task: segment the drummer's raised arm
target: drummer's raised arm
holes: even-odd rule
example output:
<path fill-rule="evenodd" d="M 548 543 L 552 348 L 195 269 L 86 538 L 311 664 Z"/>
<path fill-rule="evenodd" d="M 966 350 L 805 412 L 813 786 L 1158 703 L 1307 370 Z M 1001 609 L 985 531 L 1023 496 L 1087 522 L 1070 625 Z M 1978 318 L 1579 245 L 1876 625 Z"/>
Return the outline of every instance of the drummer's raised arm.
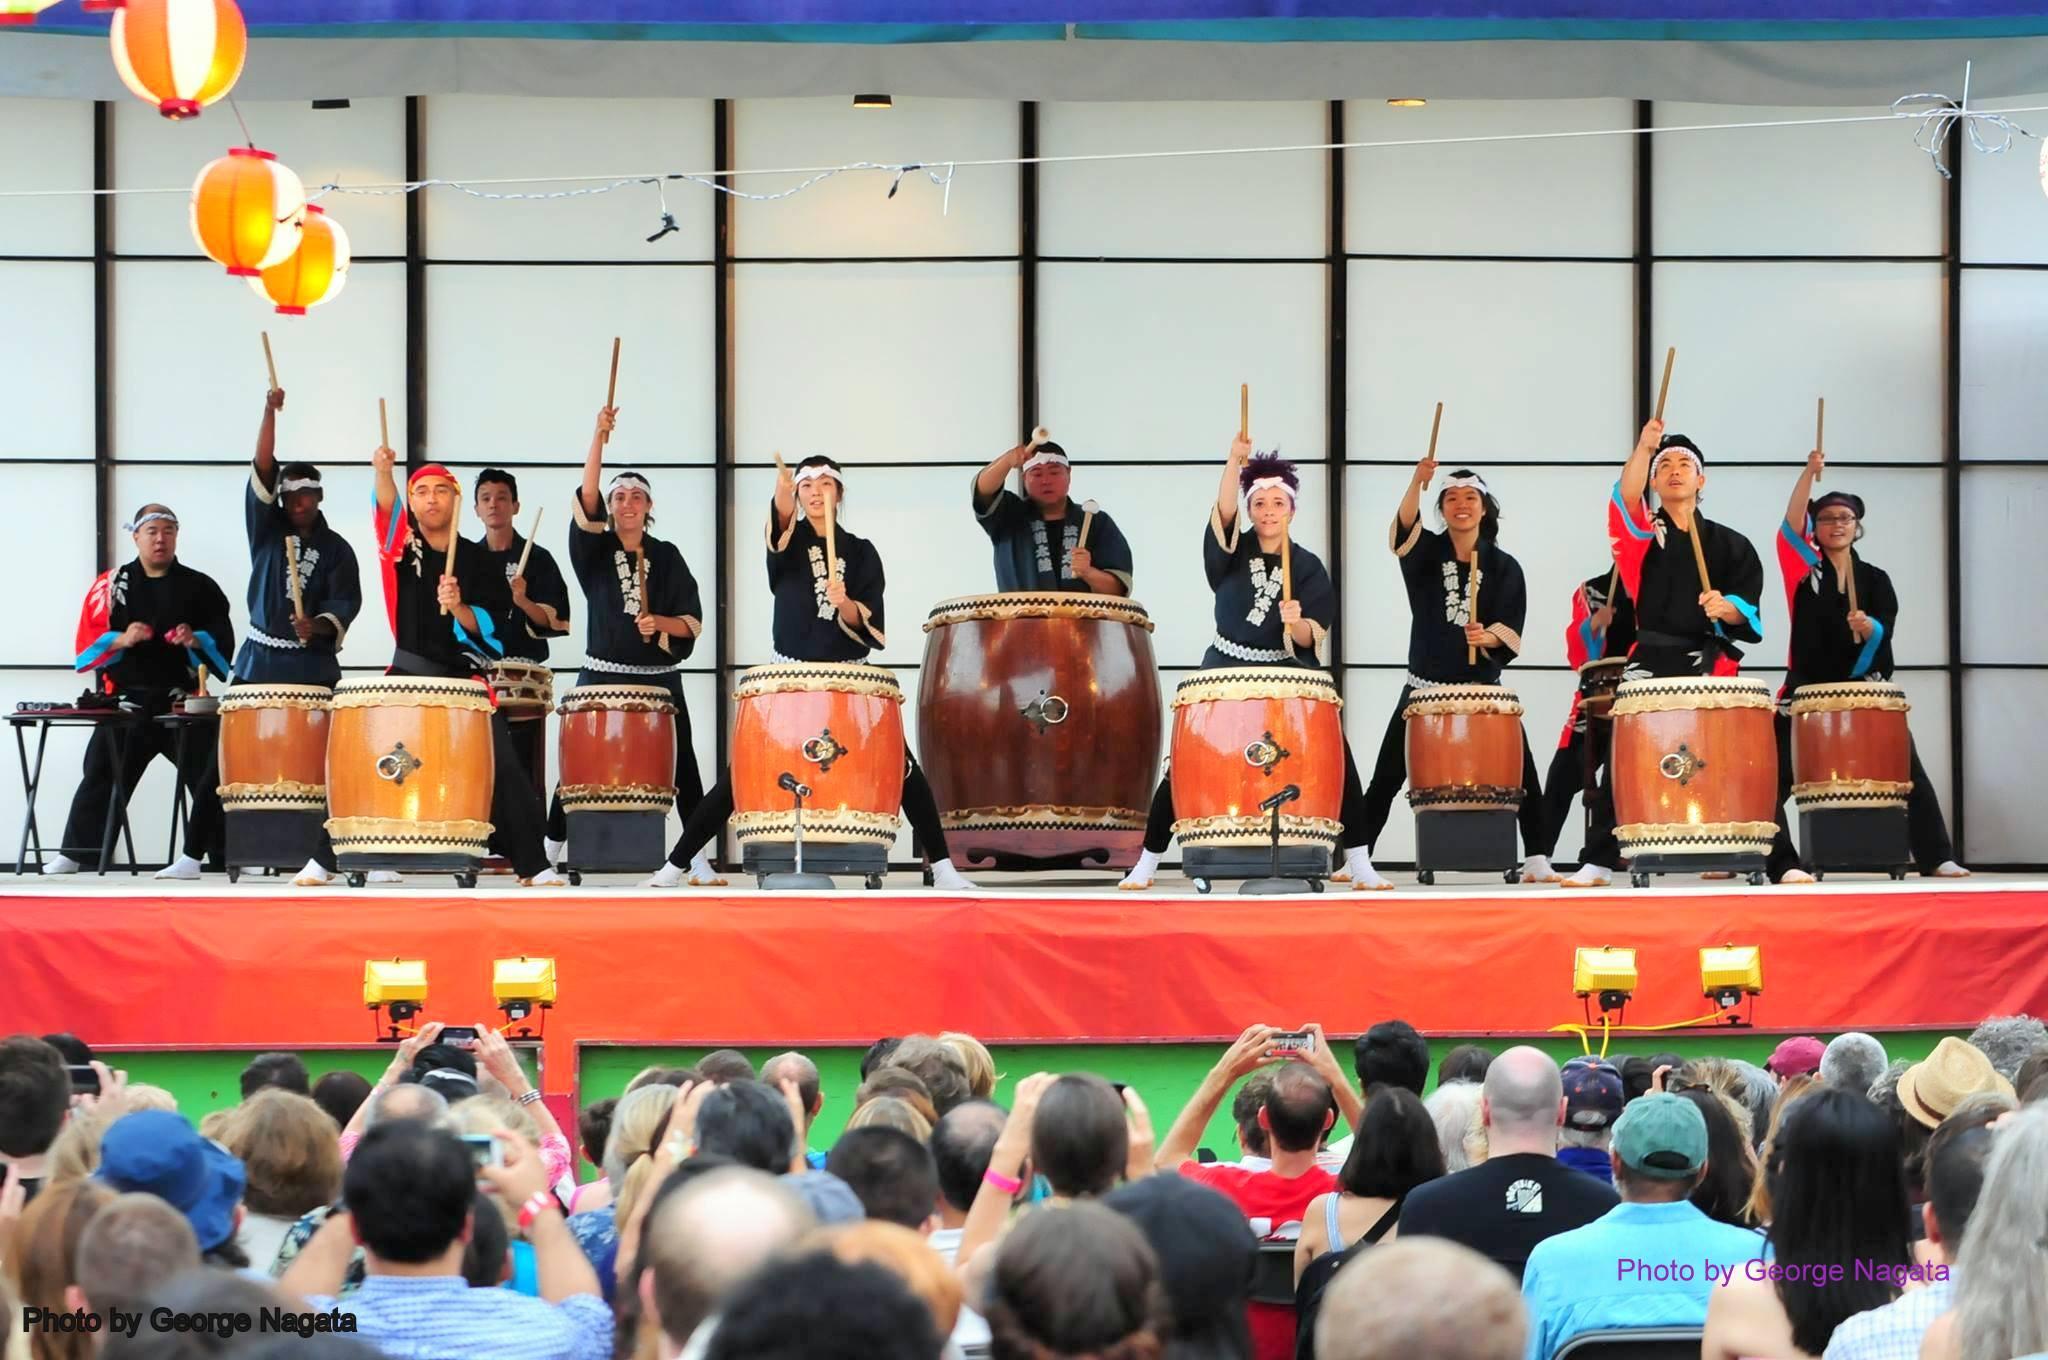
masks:
<path fill-rule="evenodd" d="M 608 407 L 600 409 L 584 466 L 580 494 L 580 508 L 587 518 L 596 521 L 605 519 L 605 506 L 602 489 L 603 456 L 605 447 L 616 426 L 617 407 Z"/>
<path fill-rule="evenodd" d="M 1415 529 L 1419 526 L 1421 496 L 1438 471 L 1438 461 L 1426 454 L 1417 464 L 1397 510 L 1396 520 L 1389 540 L 1397 555 L 1404 555 L 1413 546 Z"/>
<path fill-rule="evenodd" d="M 1252 443 L 1241 433 L 1233 440 L 1223 472 L 1216 502 L 1216 512 L 1220 523 L 1226 531 L 1234 529 L 1238 521 L 1239 479 L 1241 470 L 1252 452 Z"/>
<path fill-rule="evenodd" d="M 1020 468 L 1031 452 L 1031 446 L 1027 444 L 1018 446 L 999 455 L 980 471 L 975 480 L 975 499 L 978 505 L 993 498 L 1002 490 L 1009 475 Z"/>
<path fill-rule="evenodd" d="M 1642 505 L 1649 478 L 1652 460 L 1663 438 L 1665 426 L 1661 420 L 1653 418 L 1642 427 L 1638 440 L 1625 465 L 1618 483 L 1618 488 L 1625 508 L 1632 513 Z"/>
<path fill-rule="evenodd" d="M 1803 539 L 1806 535 L 1806 523 L 1813 484 L 1824 472 L 1824 454 L 1818 449 L 1810 453 L 1800 476 L 1796 482 L 1784 518 L 1784 525 Z"/>
<path fill-rule="evenodd" d="M 393 470 L 396 457 L 395 451 L 386 446 L 381 446 L 373 452 L 374 488 L 375 503 L 379 513 L 390 514 L 397 501 L 397 489 Z"/>

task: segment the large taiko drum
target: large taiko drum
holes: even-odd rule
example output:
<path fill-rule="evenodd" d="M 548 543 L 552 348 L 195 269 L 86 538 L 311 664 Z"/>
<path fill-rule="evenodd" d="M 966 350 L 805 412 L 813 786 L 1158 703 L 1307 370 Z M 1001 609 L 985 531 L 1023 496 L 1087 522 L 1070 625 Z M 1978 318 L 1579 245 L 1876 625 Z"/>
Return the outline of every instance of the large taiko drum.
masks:
<path fill-rule="evenodd" d="M 219 699 L 219 788 L 224 815 L 226 864 L 232 878 L 245 868 L 296 869 L 322 850 L 327 810 L 326 762 L 332 691 L 324 686 L 248 683 L 234 685 Z"/>
<path fill-rule="evenodd" d="M 1775 831 L 1777 767 L 1773 695 L 1762 681 L 1739 677 L 1673 677 L 1628 681 L 1619 686 L 1613 707 L 1614 735 L 1610 764 L 1618 844 L 1624 856 L 1676 857 L 1741 858 L 1767 856 Z"/>
<path fill-rule="evenodd" d="M 234 684 L 219 700 L 219 793 L 225 813 L 276 811 L 327 812 L 326 765 L 332 690 L 322 685 Z"/>
<path fill-rule="evenodd" d="M 1790 706 L 1793 796 L 1801 813 L 1832 809 L 1877 808 L 1904 809 L 1912 787 L 1908 703 L 1903 689 L 1886 682 L 1855 681 L 1804 686 L 1792 691 Z"/>
<path fill-rule="evenodd" d="M 1404 712 L 1409 798 L 1417 813 L 1486 811 L 1517 808 L 1522 800 L 1522 706 L 1513 692 L 1495 684 L 1449 684 L 1416 687 Z"/>
<path fill-rule="evenodd" d="M 664 815 L 675 800 L 676 707 L 664 687 L 620 684 L 580 686 L 565 691 L 559 709 L 559 794 L 564 812 L 650 812 Z"/>
<path fill-rule="evenodd" d="M 737 688 L 732 764 L 733 829 L 744 853 L 752 843 L 790 842 L 794 835 L 793 796 L 779 784 L 785 773 L 813 790 L 803 801 L 802 835 L 805 842 L 878 847 L 886 852 L 899 828 L 906 755 L 902 718 L 903 693 L 891 671 L 863 663 L 801 663 L 768 664 L 745 671 Z"/>
<path fill-rule="evenodd" d="M 1283 873 L 1326 876 L 1331 852 L 1339 839 L 1343 778 L 1342 700 L 1328 674 L 1301 667 L 1264 666 L 1205 670 L 1178 684 L 1174 696 L 1170 779 L 1176 817 L 1173 832 L 1182 844 L 1184 869 L 1194 878 L 1265 873 L 1271 846 L 1271 814 L 1259 805 L 1292 785 L 1300 795 L 1279 807 Z"/>
<path fill-rule="evenodd" d="M 328 830 L 343 868 L 454 867 L 483 858 L 492 828 L 489 817 L 495 775 L 491 694 L 481 681 L 455 678 L 381 676 L 343 681 L 335 688 L 327 757 Z"/>
<path fill-rule="evenodd" d="M 929 615 L 918 708 L 918 743 L 954 857 L 1012 867 L 1130 866 L 1139 851 L 1160 754 L 1162 703 L 1145 608 L 1124 598 L 1089 594 L 1021 592 L 966 597 L 941 603 Z"/>

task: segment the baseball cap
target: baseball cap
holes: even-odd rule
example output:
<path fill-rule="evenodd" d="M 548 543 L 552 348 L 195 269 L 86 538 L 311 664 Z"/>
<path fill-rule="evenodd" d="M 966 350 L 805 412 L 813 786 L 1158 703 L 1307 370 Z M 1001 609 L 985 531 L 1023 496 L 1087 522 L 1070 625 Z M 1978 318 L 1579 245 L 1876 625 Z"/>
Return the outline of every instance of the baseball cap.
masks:
<path fill-rule="evenodd" d="M 1778 1076 L 1789 1076 L 1810 1074 L 1818 1071 L 1826 1047 L 1817 1039 L 1810 1036 L 1799 1036 L 1784 1040 L 1775 1049 L 1765 1065 L 1765 1069 Z"/>
<path fill-rule="evenodd" d="M 1636 1173 L 1656 1179 L 1681 1179 L 1698 1173 L 1707 1159 L 1707 1131 L 1703 1115 L 1691 1102 L 1674 1095 L 1655 1092 L 1629 1104 L 1614 1125 L 1613 1149 L 1624 1165 Z"/>
<path fill-rule="evenodd" d="M 122 1192 L 143 1192 L 164 1200 L 187 1218 L 203 1251 L 211 1251 L 231 1239 L 235 1228 L 234 1210 L 244 1196 L 245 1174 L 242 1162 L 219 1144 L 201 1137 L 184 1117 L 171 1111 L 145 1110 L 126 1115 L 108 1127 L 101 1142 L 101 1162 L 95 1177 Z"/>
<path fill-rule="evenodd" d="M 1625 1094 L 1622 1076 L 1617 1068 L 1600 1058 L 1586 1056 L 1572 1059 L 1561 1070 L 1563 1089 L 1566 1100 L 1566 1126 L 1575 1129 L 1594 1131 L 1609 1128 L 1624 1110 Z"/>

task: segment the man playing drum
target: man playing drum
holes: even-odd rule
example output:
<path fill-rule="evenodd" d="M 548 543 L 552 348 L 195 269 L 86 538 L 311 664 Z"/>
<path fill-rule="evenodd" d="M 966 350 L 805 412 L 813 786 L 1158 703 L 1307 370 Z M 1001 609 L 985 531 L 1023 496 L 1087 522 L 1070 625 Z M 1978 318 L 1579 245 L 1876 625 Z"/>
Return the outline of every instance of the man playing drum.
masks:
<path fill-rule="evenodd" d="M 1609 534 L 1622 587 L 1636 604 L 1637 636 L 1624 677 L 1628 680 L 1695 675 L 1736 676 L 1742 654 L 1735 643 L 1762 641 L 1759 601 L 1764 571 L 1753 545 L 1739 533 L 1698 513 L 1705 478 L 1703 454 L 1683 435 L 1666 435 L 1663 421 L 1653 418 L 1644 426 L 1609 500 Z M 1588 840 L 1581 869 L 1563 881 L 1568 888 L 1608 885 L 1619 860 L 1610 769 L 1587 794 Z M 1653 514 L 1645 497 L 1654 489 L 1660 506 Z M 1702 589 L 1702 567 L 1714 587 Z"/>
<path fill-rule="evenodd" d="M 1324 668 L 1328 663 L 1328 635 L 1337 618 L 1337 598 L 1326 568 L 1314 553 L 1289 541 L 1299 485 L 1294 465 L 1270 454 L 1253 458 L 1251 440 L 1241 432 L 1232 444 L 1202 541 L 1205 572 L 1214 594 L 1215 637 L 1203 656 L 1202 669 L 1266 665 Z M 1373 868 L 1362 831 L 1362 791 L 1348 741 L 1344 742 L 1343 840 L 1346 866 L 1355 888 L 1392 888 Z M 1141 857 L 1118 887 L 1134 891 L 1150 889 L 1158 864 L 1172 841 L 1175 812 L 1170 781 L 1162 779 L 1153 797 Z M 1283 600 L 1282 545 L 1289 553 L 1294 598 Z M 1240 495 L 1251 527 L 1239 528 Z"/>
<path fill-rule="evenodd" d="M 420 466 L 408 478 L 405 504 L 399 504 L 394 472 L 396 452 L 381 445 L 373 454 L 375 497 L 373 521 L 378 543 L 387 613 L 395 643 L 389 675 L 479 679 L 505 650 L 496 625 L 510 607 L 503 571 L 474 542 L 459 539 L 452 564 L 448 558 L 461 491 L 451 471 L 437 463 Z M 494 780 L 490 802 L 491 850 L 508 861 L 524 886 L 565 886 L 568 880 L 550 866 L 543 851 L 544 809 L 521 764 L 502 712 L 491 712 Z M 331 856 L 301 875 L 300 883 L 323 881 L 336 870 Z"/>
<path fill-rule="evenodd" d="M 486 530 L 479 552 L 491 564 L 501 569 L 508 585 L 511 606 L 498 630 L 507 657 L 539 663 L 548 661 L 550 639 L 569 635 L 571 610 L 568 587 L 553 556 L 536 542 L 530 546 L 515 526 L 521 509 L 516 476 L 500 468 L 487 468 L 478 474 L 474 490 L 474 507 Z"/>
<path fill-rule="evenodd" d="M 837 462 L 821 455 L 804 459 L 794 471 L 780 469 L 766 530 L 767 574 L 773 597 L 772 640 L 776 662 L 859 662 L 886 644 L 883 603 L 885 586 L 884 566 L 873 544 L 837 525 L 837 510 L 844 496 L 844 476 Z M 688 818 L 667 862 L 644 887 L 711 886 L 722 885 L 705 851 L 735 811 L 730 768 Z M 955 890 L 974 887 L 952 864 L 930 784 L 908 750 L 901 805 L 922 851 L 930 858 L 933 886 Z M 827 572 L 827 525 L 831 525 L 834 571 Z"/>
<path fill-rule="evenodd" d="M 1813 485 L 1824 472 L 1824 454 L 1816 449 L 1798 478 L 1777 536 L 1777 555 L 1787 594 L 1791 623 L 1787 676 L 1781 699 L 1803 686 L 1851 681 L 1883 681 L 1891 678 L 1898 599 L 1888 573 L 1862 559 L 1853 546 L 1862 538 L 1865 504 L 1860 496 L 1837 489 L 1809 501 Z M 1908 829 L 1914 863 L 1924 877 L 1964 877 L 1969 873 L 1953 859 L 1953 848 L 1937 796 L 1915 748 L 1910 748 L 1912 789 L 1907 798 Z M 1791 720 L 1782 705 L 1776 719 L 1779 753 L 1778 829 L 1769 864 L 1773 879 L 1807 882 L 1786 829 L 1784 804 L 1792 785 Z M 1853 596 L 1846 586 L 1853 572 Z"/>
<path fill-rule="evenodd" d="M 1407 674 L 1364 795 L 1364 839 L 1375 847 L 1396 795 L 1407 779 L 1405 712 L 1417 686 L 1444 684 L 1499 684 L 1503 668 L 1519 655 L 1527 604 L 1526 584 L 1519 562 L 1497 545 L 1500 507 L 1482 478 L 1465 468 L 1452 472 L 1435 500 L 1443 532 L 1428 531 L 1421 522 L 1420 496 L 1437 474 L 1438 461 L 1426 455 L 1417 465 L 1390 531 L 1390 545 L 1399 562 L 1411 615 Z M 1525 735 L 1522 744 L 1522 799 L 1517 813 L 1526 857 L 1521 874 L 1524 881 L 1556 881 L 1545 853 L 1540 783 Z M 1476 569 L 1479 576 L 1476 603 L 1470 581 Z"/>
<path fill-rule="evenodd" d="M 333 686 L 341 676 L 337 651 L 363 603 L 356 557 L 346 539 L 329 525 L 321 511 L 324 493 L 318 469 L 307 463 L 290 463 L 280 472 L 274 454 L 276 419 L 286 400 L 282 389 L 268 391 L 245 497 L 245 518 L 252 570 L 246 598 L 252 629 L 235 661 L 234 681 Z M 296 591 L 290 577 L 295 568 L 298 578 Z"/>
<path fill-rule="evenodd" d="M 1118 526 L 1105 512 L 1077 507 L 1070 498 L 1070 461 L 1063 448 L 1040 435 L 996 458 L 976 475 L 971 498 L 977 519 L 993 543 L 998 591 L 1081 591 L 1127 597 L 1132 585 L 1132 553 Z M 1011 471 L 1018 471 L 1024 497 L 1006 488 L 1005 481 Z"/>
<path fill-rule="evenodd" d="M 1584 668 L 1590 663 L 1614 658 L 1618 666 L 1633 645 L 1636 633 L 1633 603 L 1620 588 L 1618 571 L 1610 568 L 1583 582 L 1573 593 L 1571 620 L 1564 633 L 1568 663 L 1581 674 L 1581 687 L 1575 693 L 1543 786 L 1544 841 L 1539 850 L 1547 858 L 1554 854 L 1572 798 L 1591 788 L 1611 749 L 1611 730 L 1606 721 L 1587 713 Z"/>

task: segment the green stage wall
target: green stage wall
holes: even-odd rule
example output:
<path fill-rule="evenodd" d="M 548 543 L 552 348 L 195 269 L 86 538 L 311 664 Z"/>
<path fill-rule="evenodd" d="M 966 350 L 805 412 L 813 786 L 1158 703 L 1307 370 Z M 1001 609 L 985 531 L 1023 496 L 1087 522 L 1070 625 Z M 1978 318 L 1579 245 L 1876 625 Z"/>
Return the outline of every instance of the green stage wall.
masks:
<path fill-rule="evenodd" d="M 993 1049 L 1000 1080 L 995 1097 L 1006 1104 L 1016 1079 L 1038 1071 L 1091 1071 L 1133 1086 L 1144 1099 L 1161 1135 L 1222 1050 L 1214 1045 L 1131 1044 L 1018 1046 Z M 151 1051 L 109 1055 L 136 1080 L 154 1083 L 171 1090 L 191 1118 L 237 1103 L 238 1075 L 250 1056 L 246 1051 Z M 584 1103 L 619 1094 L 634 1074 L 650 1064 L 687 1065 L 701 1057 L 707 1049 L 593 1045 L 581 1048 L 580 1097 Z M 1620 1037 L 1636 1041 L 1614 1044 L 1614 1054 L 1671 1051 L 1687 1056 L 1717 1055 L 1762 1063 L 1782 1036 L 1722 1029 Z M 810 1138 L 812 1147 L 827 1148 L 849 1116 L 863 1049 L 808 1049 L 820 1068 L 825 1104 Z M 389 1061 L 389 1050 L 313 1050 L 302 1055 L 315 1076 L 336 1069 L 355 1070 L 374 1081 Z M 1943 1033 L 1917 1031 L 1878 1034 L 1892 1058 L 1926 1057 Z M 1209 1126 L 1203 1143 L 1228 1158 L 1235 1141 L 1226 1105 Z M 1563 1061 L 1583 1051 L 1574 1037 L 1543 1036 L 1530 1040 Z M 1458 1043 L 1482 1041 L 1451 1037 L 1431 1041 L 1433 1064 Z M 570 1088 L 570 1076 L 550 1073 L 545 1085 L 550 1091 Z M 781 1049 L 745 1049 L 757 1066 Z M 1496 1051 L 1523 1040 L 1497 1036 L 1483 1041 Z M 1340 1063 L 1350 1071 L 1351 1042 L 1339 1039 Z"/>

